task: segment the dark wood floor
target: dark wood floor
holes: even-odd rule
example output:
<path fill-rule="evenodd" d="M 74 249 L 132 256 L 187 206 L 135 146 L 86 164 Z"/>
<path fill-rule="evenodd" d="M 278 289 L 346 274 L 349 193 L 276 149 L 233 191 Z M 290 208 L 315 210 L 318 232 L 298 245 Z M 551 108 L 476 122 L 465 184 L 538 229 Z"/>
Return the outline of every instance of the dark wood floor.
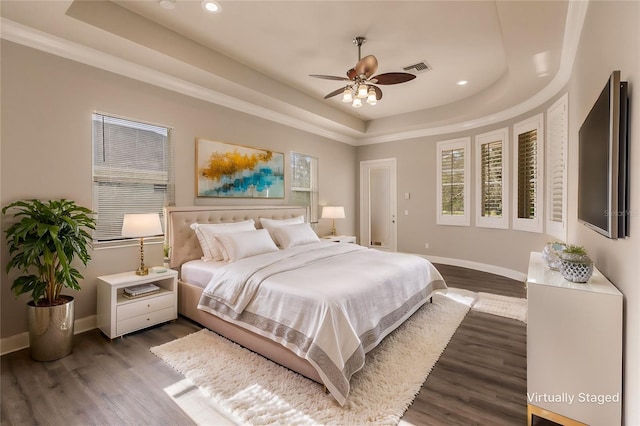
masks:
<path fill-rule="evenodd" d="M 75 336 L 73 353 L 61 360 L 44 363 L 31 361 L 28 349 L 12 353 L 1 357 L 1 393 L 0 418 L 3 425 L 192 425 L 193 421 L 181 411 L 164 392 L 164 388 L 184 378 L 150 353 L 149 348 L 196 331 L 200 327 L 185 319 L 180 320 L 133 334 L 110 342 L 95 330 Z M 403 422 L 415 425 L 522 425 L 526 423 L 526 327 L 522 322 L 470 311 L 456 332 L 413 404 L 404 415 Z M 447 265 L 437 265 L 449 286 L 524 298 L 525 292 L 523 284 L 499 276 Z"/>
<path fill-rule="evenodd" d="M 474 311 L 470 311 L 462 322 L 413 403 L 403 417 L 403 421 L 416 425 L 526 425 L 526 325 L 518 321 Z M 499 294 L 514 297 L 525 297 L 526 292 L 523 283 L 495 275 L 472 270 L 444 265 L 436 265 L 449 286 L 480 292 Z"/>

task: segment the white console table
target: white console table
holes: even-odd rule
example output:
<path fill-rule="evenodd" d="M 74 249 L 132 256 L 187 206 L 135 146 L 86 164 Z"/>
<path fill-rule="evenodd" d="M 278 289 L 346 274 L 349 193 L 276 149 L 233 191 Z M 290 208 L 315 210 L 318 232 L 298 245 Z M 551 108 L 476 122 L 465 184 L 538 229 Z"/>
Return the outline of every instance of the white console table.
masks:
<path fill-rule="evenodd" d="M 531 253 L 527 279 L 528 307 L 527 346 L 527 383 L 528 425 L 532 424 L 533 414 L 562 424 L 621 425 L 622 377 L 622 322 L 623 294 L 597 270 L 586 284 L 567 282 L 560 272 L 549 270 L 539 253 Z"/>

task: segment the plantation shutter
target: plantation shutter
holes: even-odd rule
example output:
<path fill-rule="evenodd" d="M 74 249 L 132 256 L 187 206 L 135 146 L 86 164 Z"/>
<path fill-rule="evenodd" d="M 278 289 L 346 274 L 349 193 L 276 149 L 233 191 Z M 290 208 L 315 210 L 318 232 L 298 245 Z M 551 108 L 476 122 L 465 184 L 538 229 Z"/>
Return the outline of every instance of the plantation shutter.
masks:
<path fill-rule="evenodd" d="M 123 216 L 127 213 L 158 213 L 163 220 L 163 207 L 174 204 L 173 152 L 171 145 L 170 128 L 94 113 L 92 117 L 93 121 L 93 185 L 94 209 L 97 213 L 97 225 L 93 240 L 100 241 L 110 241 L 123 239 L 121 232 Z"/>
<path fill-rule="evenodd" d="M 469 187 L 470 177 L 470 169 L 469 158 L 471 137 L 436 142 L 436 157 L 437 161 L 436 174 L 437 188 L 436 197 L 436 223 L 440 225 L 469 226 L 470 222 L 470 191 Z"/>
<path fill-rule="evenodd" d="M 503 207 L 502 203 L 503 193 L 503 144 L 501 140 L 487 143 L 481 145 L 481 217 L 501 217 L 503 214 Z"/>
<path fill-rule="evenodd" d="M 441 156 L 442 169 L 441 174 L 442 183 L 441 187 L 442 195 L 441 214 L 446 215 L 457 216 L 465 214 L 464 196 L 465 176 L 465 152 L 464 148 L 456 148 L 458 149 L 443 150 Z"/>
<path fill-rule="evenodd" d="M 538 167 L 537 162 L 537 129 L 518 134 L 518 178 L 517 182 L 518 188 L 517 213 L 517 218 L 532 219 L 537 217 L 536 204 Z"/>
<path fill-rule="evenodd" d="M 568 104 L 567 95 L 565 95 L 549 108 L 547 115 L 547 186 L 547 209 L 548 213 L 547 224 L 547 233 L 555 236 L 564 241 L 566 237 L 566 168 L 566 160 L 568 139 L 567 112 Z"/>

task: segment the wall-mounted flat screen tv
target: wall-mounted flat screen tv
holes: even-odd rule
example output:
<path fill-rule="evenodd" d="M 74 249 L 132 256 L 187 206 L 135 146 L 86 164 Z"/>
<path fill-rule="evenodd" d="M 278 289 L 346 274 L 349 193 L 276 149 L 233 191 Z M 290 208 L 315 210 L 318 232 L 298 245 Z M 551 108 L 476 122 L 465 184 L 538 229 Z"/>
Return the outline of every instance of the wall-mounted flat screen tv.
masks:
<path fill-rule="evenodd" d="M 629 235 L 629 183 L 628 132 L 627 128 L 628 112 L 627 82 L 620 82 L 620 71 L 614 71 L 605 86 L 579 130 L 579 169 L 578 192 L 578 220 L 590 228 L 609 238 L 623 238 Z"/>

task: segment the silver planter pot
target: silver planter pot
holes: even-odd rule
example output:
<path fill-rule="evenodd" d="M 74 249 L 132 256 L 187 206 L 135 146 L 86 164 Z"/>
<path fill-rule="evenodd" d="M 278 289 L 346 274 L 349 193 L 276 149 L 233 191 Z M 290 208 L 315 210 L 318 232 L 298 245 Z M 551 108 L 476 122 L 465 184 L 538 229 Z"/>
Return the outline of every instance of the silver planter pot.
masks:
<path fill-rule="evenodd" d="M 71 353 L 74 330 L 74 298 L 70 296 L 60 296 L 67 300 L 67 303 L 54 306 L 35 306 L 33 301 L 27 302 L 27 316 L 31 357 L 37 361 L 50 361 L 62 358 Z"/>

